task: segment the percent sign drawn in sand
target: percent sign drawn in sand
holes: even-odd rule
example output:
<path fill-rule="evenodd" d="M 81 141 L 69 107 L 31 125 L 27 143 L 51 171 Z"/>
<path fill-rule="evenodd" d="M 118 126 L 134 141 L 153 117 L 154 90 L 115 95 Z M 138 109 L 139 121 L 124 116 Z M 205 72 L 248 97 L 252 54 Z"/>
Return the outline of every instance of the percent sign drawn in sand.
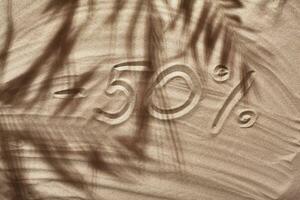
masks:
<path fill-rule="evenodd" d="M 187 114 L 195 108 L 200 100 L 202 95 L 202 86 L 200 82 L 200 79 L 195 71 L 190 66 L 183 64 L 179 64 L 167 65 L 160 68 L 155 72 L 150 69 L 147 61 L 134 61 L 132 62 L 127 62 L 116 65 L 112 68 L 107 88 L 105 92 L 107 96 L 112 96 L 118 92 L 122 92 L 126 97 L 126 101 L 123 105 L 120 110 L 114 113 L 112 112 L 105 111 L 101 108 L 97 108 L 94 110 L 96 115 L 95 116 L 97 120 L 113 125 L 121 124 L 129 119 L 134 110 L 138 96 L 130 81 L 121 77 L 123 73 L 128 72 L 150 73 L 153 74 L 149 85 L 145 95 L 145 103 L 151 116 L 161 120 L 170 120 L 179 118 Z M 185 102 L 178 106 L 171 108 L 163 108 L 156 106 L 151 97 L 154 91 L 164 87 L 174 78 L 182 78 L 189 87 L 190 91 L 189 96 Z M 234 107 L 240 100 L 243 96 L 245 92 L 242 84 L 245 83 L 245 89 L 248 90 L 252 84 L 254 71 L 249 71 L 244 78 L 231 92 L 216 115 L 216 116 L 212 124 L 211 134 L 215 134 L 219 133 L 226 119 Z"/>

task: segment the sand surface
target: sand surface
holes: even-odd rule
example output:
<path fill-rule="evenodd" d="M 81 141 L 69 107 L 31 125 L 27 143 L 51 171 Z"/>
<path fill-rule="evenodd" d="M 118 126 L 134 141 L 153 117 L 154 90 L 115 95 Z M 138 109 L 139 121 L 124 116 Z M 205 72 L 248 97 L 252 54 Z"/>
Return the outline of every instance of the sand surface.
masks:
<path fill-rule="evenodd" d="M 116 1 L 110 0 L 0 0 L 0 7 L 0 200 L 146 200 L 150 199 L 193 200 L 300 200 L 300 67 L 300 0 L 242 0 L 243 7 L 236 9 L 238 0 L 200 0 L 193 4 L 193 10 L 179 12 L 180 1 L 174 0 L 165 1 L 161 0 L 145 1 L 137 0 Z"/>

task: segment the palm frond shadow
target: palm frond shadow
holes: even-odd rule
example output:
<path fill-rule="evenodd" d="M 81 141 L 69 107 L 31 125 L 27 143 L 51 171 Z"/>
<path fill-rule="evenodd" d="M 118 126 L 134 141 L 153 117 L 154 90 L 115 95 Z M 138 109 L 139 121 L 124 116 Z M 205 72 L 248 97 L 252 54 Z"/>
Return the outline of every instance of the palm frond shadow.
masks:
<path fill-rule="evenodd" d="M 6 30 L 5 41 L 3 46 L 0 51 L 0 74 L 1 77 L 6 66 L 9 53 L 9 50 L 12 44 L 12 42 L 14 38 L 15 33 L 13 20 L 12 15 L 12 6 L 11 2 L 7 2 L 7 9 L 6 7 L 7 13 L 7 21 Z"/>

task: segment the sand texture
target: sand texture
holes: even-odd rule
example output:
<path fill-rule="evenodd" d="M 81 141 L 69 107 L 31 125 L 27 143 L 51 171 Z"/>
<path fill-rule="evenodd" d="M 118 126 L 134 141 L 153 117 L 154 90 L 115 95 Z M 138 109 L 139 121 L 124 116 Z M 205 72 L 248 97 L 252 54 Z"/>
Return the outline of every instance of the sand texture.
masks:
<path fill-rule="evenodd" d="M 0 0 L 0 200 L 206 200 L 300 200 L 300 0 Z"/>

